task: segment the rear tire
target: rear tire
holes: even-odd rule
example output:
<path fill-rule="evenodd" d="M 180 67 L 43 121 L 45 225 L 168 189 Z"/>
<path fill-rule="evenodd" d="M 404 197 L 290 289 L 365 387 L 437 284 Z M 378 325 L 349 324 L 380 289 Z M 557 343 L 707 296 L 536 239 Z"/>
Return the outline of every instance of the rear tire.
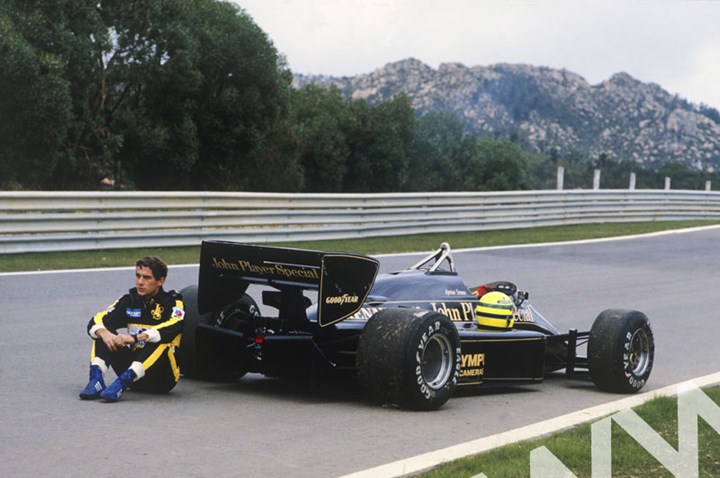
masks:
<path fill-rule="evenodd" d="M 374 402 L 395 404 L 408 409 L 426 411 L 438 409 L 451 397 L 457 385 L 461 364 L 460 340 L 456 327 L 448 318 L 441 314 L 425 310 L 393 308 L 380 311 L 370 318 L 361 335 L 357 357 L 357 368 L 359 384 Z"/>
<path fill-rule="evenodd" d="M 591 329 L 588 345 L 588 364 L 592 380 L 599 389 L 617 393 L 635 393 L 645 385 L 650 375 L 654 360 L 654 338 L 647 315 L 637 311 L 610 309 L 602 312 L 596 319 Z"/>
<path fill-rule="evenodd" d="M 180 370 L 184 377 L 199 378 L 199 369 L 196 356 L 196 348 L 195 333 L 196 329 L 199 324 L 209 324 L 213 318 L 213 313 L 200 314 L 198 311 L 198 287 L 193 285 L 185 288 L 179 291 L 183 298 L 183 302 L 185 310 L 185 316 L 183 322 L 183 328 L 182 337 L 180 345 L 176 351 L 176 356 Z"/>
<path fill-rule="evenodd" d="M 236 381 L 248 372 L 248 358 L 244 348 L 240 350 L 231 349 L 225 344 L 220 343 L 209 350 L 204 351 L 203 361 L 199 361 L 196 337 L 197 325 L 204 324 L 244 333 L 246 337 L 254 338 L 254 321 L 259 315 L 259 308 L 256 302 L 248 294 L 243 294 L 240 299 L 225 307 L 222 311 L 203 314 L 198 313 L 198 286 L 190 286 L 181 291 L 185 308 L 185 315 L 182 340 L 176 355 L 183 376 L 209 381 L 220 382 Z"/>

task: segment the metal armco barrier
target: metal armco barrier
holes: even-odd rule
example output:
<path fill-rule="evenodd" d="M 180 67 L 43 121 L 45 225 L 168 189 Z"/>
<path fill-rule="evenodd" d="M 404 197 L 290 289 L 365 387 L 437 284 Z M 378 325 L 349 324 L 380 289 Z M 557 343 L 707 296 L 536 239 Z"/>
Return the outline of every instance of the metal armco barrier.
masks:
<path fill-rule="evenodd" d="M 11 253 L 199 245 L 203 239 L 228 240 L 255 243 L 356 238 L 440 232 L 478 231 L 575 224 L 680 220 L 720 220 L 720 193 L 707 191 L 635 190 L 587 190 L 545 191 L 497 192 L 351 194 L 294 194 L 183 192 L 0 192 L 0 253 Z"/>

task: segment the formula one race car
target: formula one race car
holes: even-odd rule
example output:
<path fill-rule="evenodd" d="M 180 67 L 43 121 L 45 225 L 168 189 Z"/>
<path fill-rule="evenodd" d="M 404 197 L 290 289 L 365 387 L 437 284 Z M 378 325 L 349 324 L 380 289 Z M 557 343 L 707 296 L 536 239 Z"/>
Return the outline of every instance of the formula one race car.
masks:
<path fill-rule="evenodd" d="M 207 241 L 202 243 L 198 286 L 187 287 L 182 292 L 186 306 L 185 329 L 178 355 L 183 375 L 208 380 L 234 380 L 249 372 L 271 376 L 316 377 L 323 372 L 346 372 L 355 376 L 371 400 L 417 410 L 432 410 L 441 407 L 458 387 L 495 383 L 534 383 L 542 381 L 546 373 L 564 370 L 569 375 L 578 370 L 588 371 L 595 385 L 602 390 L 625 393 L 637 392 L 646 384 L 654 361 L 654 339 L 647 316 L 638 311 L 609 309 L 598 316 L 589 332 L 560 333 L 528 301 L 529 294 L 509 282 L 495 282 L 469 288 L 456 273 L 449 245 L 443 243 L 439 249 L 405 271 L 378 275 L 379 261 L 362 255 L 248 245 L 229 242 Z M 265 315 L 252 296 L 261 297 L 265 309 L 278 311 L 270 316 Z M 250 286 L 262 289 L 249 295 Z M 586 356 L 577 353 L 586 346 Z M 317 294 L 315 302 L 306 296 Z"/>

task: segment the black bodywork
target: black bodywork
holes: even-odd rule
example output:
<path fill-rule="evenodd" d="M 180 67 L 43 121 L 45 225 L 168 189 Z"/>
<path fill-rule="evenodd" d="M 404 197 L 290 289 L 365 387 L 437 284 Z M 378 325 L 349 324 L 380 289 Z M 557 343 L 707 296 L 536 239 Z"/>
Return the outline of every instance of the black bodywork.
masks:
<path fill-rule="evenodd" d="M 587 368 L 587 359 L 577 354 L 578 345 L 586 342 L 589 332 L 559 333 L 528 301 L 528 295 L 508 282 L 485 283 L 483 290 L 500 290 L 511 296 L 516 304 L 515 326 L 508 330 L 481 329 L 475 320 L 476 288 L 467 287 L 455 270 L 449 246 L 445 244 L 422 261 L 402 271 L 378 275 L 378 260 L 361 255 L 246 245 L 228 242 L 209 241 L 202 244 L 197 306 L 201 320 L 185 333 L 194 333 L 193 354 L 197 361 L 196 371 L 224 372 L 235 377 L 251 372 L 274 376 L 318 376 L 323 373 L 338 372 L 354 373 L 359 340 L 369 319 L 380 310 L 391 308 L 418 308 L 438 312 L 451 319 L 458 331 L 461 344 L 462 364 L 457 383 L 466 386 L 495 382 L 526 383 L 541 382 L 547 372 L 560 370 L 573 371 Z M 262 286 L 262 304 L 278 313 L 263 314 L 246 293 L 253 284 Z"/>

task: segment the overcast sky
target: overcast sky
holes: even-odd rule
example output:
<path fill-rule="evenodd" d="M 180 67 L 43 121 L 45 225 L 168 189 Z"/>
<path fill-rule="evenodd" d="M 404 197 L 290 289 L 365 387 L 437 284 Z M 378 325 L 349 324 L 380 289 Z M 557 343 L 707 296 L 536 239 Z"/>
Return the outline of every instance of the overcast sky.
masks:
<path fill-rule="evenodd" d="M 281 54 L 285 54 L 292 72 L 346 76 L 370 72 L 391 62 L 413 57 L 436 69 L 440 63 L 458 62 L 468 66 L 514 63 L 563 68 L 581 75 L 593 85 L 606 80 L 616 72 L 626 72 L 644 82 L 652 82 L 695 103 L 702 102 L 720 110 L 720 0 L 264 0 L 235 0 L 269 36 Z"/>

